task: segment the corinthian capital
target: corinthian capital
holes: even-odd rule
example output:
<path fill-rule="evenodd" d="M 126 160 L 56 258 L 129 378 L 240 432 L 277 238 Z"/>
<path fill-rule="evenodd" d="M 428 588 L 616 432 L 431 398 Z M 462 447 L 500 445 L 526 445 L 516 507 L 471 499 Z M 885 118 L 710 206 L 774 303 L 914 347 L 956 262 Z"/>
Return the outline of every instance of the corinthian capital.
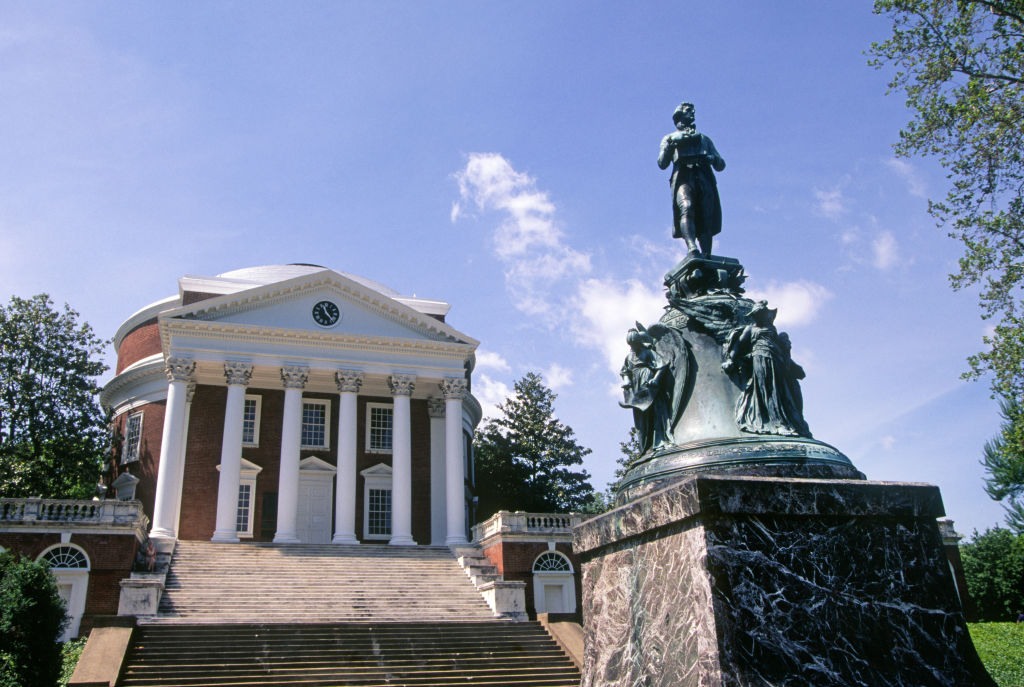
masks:
<path fill-rule="evenodd" d="M 195 364 L 194 360 L 187 358 L 170 357 L 166 360 L 165 369 L 167 377 L 170 382 L 187 382 L 191 381 L 191 376 L 195 369 Z"/>
<path fill-rule="evenodd" d="M 446 400 L 457 399 L 462 399 L 466 393 L 467 383 L 465 379 L 461 378 L 446 378 L 440 382 L 440 387 L 442 394 Z"/>
<path fill-rule="evenodd" d="M 229 361 L 224 364 L 225 375 L 227 386 L 235 385 L 248 386 L 253 370 L 253 364 L 234 361 Z"/>
<path fill-rule="evenodd" d="M 428 413 L 431 418 L 443 418 L 445 415 L 445 401 L 442 399 L 433 397 L 428 399 Z"/>
<path fill-rule="evenodd" d="M 307 367 L 295 366 L 283 366 L 280 371 L 284 389 L 303 389 L 308 379 L 309 370 Z"/>
<path fill-rule="evenodd" d="M 415 375 L 390 375 L 387 379 L 387 381 L 393 396 L 411 396 L 415 387 Z"/>
<path fill-rule="evenodd" d="M 339 392 L 349 392 L 358 393 L 362 385 L 364 376 L 362 372 L 357 370 L 343 370 L 336 370 L 335 377 Z"/>

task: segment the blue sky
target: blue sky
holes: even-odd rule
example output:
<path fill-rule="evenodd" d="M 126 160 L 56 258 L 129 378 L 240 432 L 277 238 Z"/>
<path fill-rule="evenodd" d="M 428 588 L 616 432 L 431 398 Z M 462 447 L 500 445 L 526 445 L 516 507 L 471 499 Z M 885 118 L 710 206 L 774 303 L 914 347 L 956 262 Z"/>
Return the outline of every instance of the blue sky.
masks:
<path fill-rule="evenodd" d="M 379 2 L 0 3 L 0 297 L 46 292 L 76 308 L 106 338 L 131 311 L 175 292 L 177 277 L 272 263 L 311 262 L 367 276 L 404 293 L 450 301 L 449 323 L 482 341 L 474 392 L 490 408 L 525 371 L 540 370 L 559 395 L 556 411 L 593 453 L 587 466 L 598 489 L 609 479 L 631 421 L 615 394 L 628 324 L 659 317 L 662 274 L 679 259 L 681 245 L 672 235 L 668 175 L 656 167 L 658 143 L 672 128 L 671 111 L 683 99 L 695 102 L 698 128 L 713 138 L 728 167 L 718 176 L 725 222 L 714 252 L 738 258 L 748 270 L 748 293 L 770 300 L 808 376 L 803 385 L 807 419 L 816 437 L 842 449 L 869 478 L 938 483 L 949 515 L 964 534 L 1002 521 L 1002 509 L 982 491 L 981 446 L 999 427 L 987 386 L 958 379 L 985 330 L 972 293 L 951 293 L 947 281 L 960 249 L 926 214 L 926 198 L 944 194 L 944 175 L 932 160 L 894 160 L 890 145 L 907 117 L 900 95 L 885 96 L 886 73 L 868 68 L 863 50 L 887 34 L 888 22 L 871 14 L 869 2 L 702 3 L 464 2 Z"/>

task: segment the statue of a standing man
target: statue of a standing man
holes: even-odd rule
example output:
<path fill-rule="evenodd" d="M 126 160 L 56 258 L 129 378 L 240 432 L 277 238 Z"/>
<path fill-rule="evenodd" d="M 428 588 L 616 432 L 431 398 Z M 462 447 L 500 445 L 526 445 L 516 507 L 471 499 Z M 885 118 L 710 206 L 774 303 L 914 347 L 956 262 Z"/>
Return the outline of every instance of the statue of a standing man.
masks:
<path fill-rule="evenodd" d="M 677 107 L 672 115 L 677 131 L 665 136 L 661 143 L 658 161 L 659 168 L 666 169 L 671 162 L 674 168 L 670 179 L 673 201 L 674 237 L 683 239 L 687 246 L 689 255 L 711 255 L 713 236 L 720 232 L 722 219 L 720 202 L 713 170 L 720 172 L 725 169 L 725 162 L 715 148 L 710 138 L 697 132 L 694 123 L 694 104 L 684 102 Z"/>

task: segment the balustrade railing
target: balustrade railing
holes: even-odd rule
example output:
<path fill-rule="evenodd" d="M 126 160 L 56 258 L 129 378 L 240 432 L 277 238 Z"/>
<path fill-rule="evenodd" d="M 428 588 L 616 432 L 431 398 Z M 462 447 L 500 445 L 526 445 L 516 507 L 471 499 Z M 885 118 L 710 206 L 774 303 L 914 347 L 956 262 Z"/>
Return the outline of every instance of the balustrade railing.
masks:
<path fill-rule="evenodd" d="M 561 514 L 500 511 L 487 520 L 474 526 L 473 531 L 474 542 L 500 534 L 571 534 L 572 529 L 583 521 L 585 516 L 581 514 Z"/>
<path fill-rule="evenodd" d="M 20 524 L 41 523 L 79 523 L 85 525 L 139 525 L 144 528 L 148 523 L 148 519 L 142 511 L 142 503 L 135 501 L 104 500 L 100 501 L 25 498 L 27 499 L 0 499 L 0 523 Z"/>

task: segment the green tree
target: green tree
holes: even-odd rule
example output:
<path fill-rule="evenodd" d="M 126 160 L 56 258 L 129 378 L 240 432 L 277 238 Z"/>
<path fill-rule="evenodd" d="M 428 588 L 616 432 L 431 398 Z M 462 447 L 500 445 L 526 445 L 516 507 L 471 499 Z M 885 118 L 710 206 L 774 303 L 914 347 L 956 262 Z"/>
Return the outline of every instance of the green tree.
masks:
<path fill-rule="evenodd" d="M 61 673 L 62 663 L 62 650 L 58 640 L 66 622 L 64 602 L 59 595 L 53 576 L 43 565 L 4 551 L 0 556 L 0 687 L 54 687 Z"/>
<path fill-rule="evenodd" d="M 1006 621 L 1015 619 L 1018 612 L 1024 609 L 1024 537 L 1003 528 L 993 528 L 980 535 L 975 531 L 970 542 L 961 546 L 961 554 L 968 590 L 977 607 L 980 621 Z"/>
<path fill-rule="evenodd" d="M 983 319 L 995 319 L 994 333 L 983 338 L 986 349 L 969 358 L 969 379 L 991 374 L 993 392 L 1008 399 L 1024 399 L 1024 315 L 1021 311 L 1022 281 L 1024 277 L 1024 3 L 1020 0 L 875 0 L 874 12 L 892 17 L 892 37 L 870 46 L 871 64 L 877 67 L 894 66 L 896 71 L 889 84 L 890 92 L 903 90 L 912 118 L 899 135 L 896 154 L 934 156 L 946 170 L 950 186 L 944 200 L 929 203 L 930 213 L 964 245 L 958 271 L 951 275 L 951 285 L 957 290 L 977 285 Z"/>
<path fill-rule="evenodd" d="M 999 434 L 984 445 L 982 463 L 988 475 L 985 479 L 985 491 L 995 500 L 1004 502 L 1007 513 L 1007 524 L 1019 535 L 1024 534 L 1024 408 L 1016 401 L 1000 399 L 1000 413 L 1003 419 Z"/>
<path fill-rule="evenodd" d="M 107 368 L 99 359 L 106 343 L 96 337 L 88 324 L 79 322 L 77 313 L 66 304 L 61 312 L 56 310 L 47 295 L 41 294 L 26 300 L 13 297 L 6 307 L 0 306 L 0 497 L 35 497 L 88 498 L 93 495 L 108 445 L 106 418 L 99 405 L 97 379 Z"/>
<path fill-rule="evenodd" d="M 594 494 L 588 471 L 578 468 L 591 450 L 579 445 L 571 428 L 563 424 L 555 417 L 553 405 L 556 395 L 545 386 L 539 374 L 530 372 L 514 384 L 514 394 L 498 406 L 501 416 L 490 420 L 477 435 L 474 446 L 477 491 L 479 499 L 478 518 L 483 521 L 499 510 L 521 510 L 539 512 L 569 512 L 582 510 Z"/>

